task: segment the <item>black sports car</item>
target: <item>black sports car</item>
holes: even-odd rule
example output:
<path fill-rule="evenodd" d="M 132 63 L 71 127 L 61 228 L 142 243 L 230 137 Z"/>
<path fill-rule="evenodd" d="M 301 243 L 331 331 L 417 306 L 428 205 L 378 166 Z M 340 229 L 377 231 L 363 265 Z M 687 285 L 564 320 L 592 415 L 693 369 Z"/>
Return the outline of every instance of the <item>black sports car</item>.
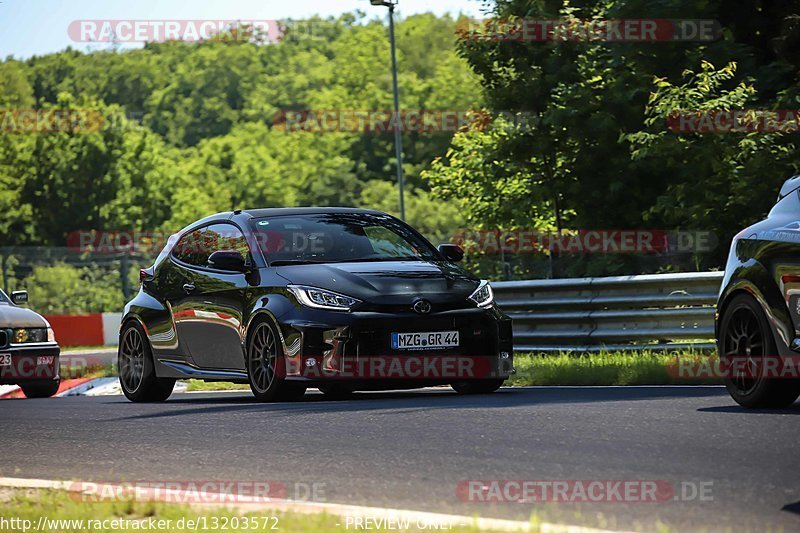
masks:
<path fill-rule="evenodd" d="M 53 396 L 58 390 L 60 384 L 59 367 L 60 348 L 56 341 L 54 333 L 46 319 L 32 310 L 18 306 L 28 301 L 27 291 L 12 292 L 10 298 L 0 289 L 0 385 L 19 385 L 27 398 L 40 398 Z"/>
<path fill-rule="evenodd" d="M 778 201 L 766 219 L 743 230 L 733 240 L 717 308 L 716 328 L 718 347 L 728 391 L 736 402 L 747 407 L 778 407 L 790 405 L 800 396 L 800 381 L 798 377 L 800 357 L 800 175 L 785 182 L 779 194 Z"/>
<path fill-rule="evenodd" d="M 464 257 L 460 247 L 448 244 L 435 248 L 414 229 L 390 215 L 376 211 L 342 208 L 281 208 L 217 214 L 194 223 L 172 237 L 151 268 L 141 271 L 141 290 L 125 308 L 119 342 L 120 381 L 125 394 L 131 401 L 159 401 L 168 398 L 177 378 L 248 383 L 258 401 L 299 398 L 311 385 L 330 395 L 345 395 L 355 390 L 395 389 L 448 384 L 461 394 L 495 392 L 512 371 L 512 322 L 494 303 L 491 287 L 453 264 Z"/>

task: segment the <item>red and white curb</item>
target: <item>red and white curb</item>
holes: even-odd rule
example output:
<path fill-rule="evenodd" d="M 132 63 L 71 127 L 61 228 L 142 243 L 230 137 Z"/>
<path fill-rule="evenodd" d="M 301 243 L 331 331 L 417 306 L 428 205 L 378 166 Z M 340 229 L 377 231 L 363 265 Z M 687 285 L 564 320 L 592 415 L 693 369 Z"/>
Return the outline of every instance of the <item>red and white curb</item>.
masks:
<path fill-rule="evenodd" d="M 477 529 L 515 532 L 566 533 L 619 533 L 619 531 L 541 522 L 528 522 L 416 511 L 340 504 L 272 499 L 268 501 L 225 503 L 191 503 L 190 507 L 209 507 L 235 509 L 247 512 L 268 509 L 272 511 L 308 514 L 319 514 L 323 513 L 344 518 L 361 518 L 398 523 L 405 521 L 424 524 L 451 524 L 455 527 L 473 527 Z M 80 494 L 88 483 L 65 481 L 0 477 L 0 488 L 61 490 Z M 196 495 L 183 490 L 168 490 L 163 488 L 158 491 L 161 498 L 167 496 L 176 501 L 191 501 L 191 497 Z M 225 493 L 202 493 L 207 502 L 213 498 L 219 501 L 225 501 Z M 122 490 L 125 486 L 121 485 L 115 488 Z"/>
<path fill-rule="evenodd" d="M 56 398 L 74 396 L 100 396 L 123 395 L 118 377 L 105 377 L 103 378 L 86 378 L 62 381 L 62 385 L 55 396 Z M 24 398 L 24 394 L 19 386 L 13 385 L 11 386 L 0 386 L 0 400 L 7 399 Z M 175 385 L 173 393 L 180 393 L 187 392 L 188 383 L 179 381 Z"/>
<path fill-rule="evenodd" d="M 57 397 L 68 395 L 71 390 L 82 387 L 95 380 L 91 378 L 80 378 L 76 379 L 62 380 L 59 388 L 59 392 L 54 396 Z M 0 400 L 20 398 L 25 398 L 21 388 L 18 385 L 0 386 Z"/>

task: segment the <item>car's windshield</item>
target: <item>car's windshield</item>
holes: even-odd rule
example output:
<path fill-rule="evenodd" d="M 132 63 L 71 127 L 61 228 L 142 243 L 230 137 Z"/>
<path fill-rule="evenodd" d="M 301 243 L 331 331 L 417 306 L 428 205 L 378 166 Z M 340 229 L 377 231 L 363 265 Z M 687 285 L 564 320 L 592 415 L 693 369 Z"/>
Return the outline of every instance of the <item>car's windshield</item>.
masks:
<path fill-rule="evenodd" d="M 0 291 L 0 305 L 8 304 L 10 303 L 10 299 L 1 288 Z"/>
<path fill-rule="evenodd" d="M 437 252 L 429 243 L 400 221 L 387 215 L 358 213 L 338 213 L 332 214 L 278 216 L 258 219 L 253 222 L 257 240 L 268 264 L 275 266 L 294 264 L 403 260 L 432 260 L 439 259 Z"/>

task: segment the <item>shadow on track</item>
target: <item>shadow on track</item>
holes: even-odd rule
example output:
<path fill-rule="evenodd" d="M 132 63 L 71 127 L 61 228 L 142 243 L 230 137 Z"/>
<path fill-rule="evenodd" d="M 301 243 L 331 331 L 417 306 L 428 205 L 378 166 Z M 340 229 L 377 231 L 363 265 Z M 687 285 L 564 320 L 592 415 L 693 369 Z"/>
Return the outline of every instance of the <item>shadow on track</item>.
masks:
<path fill-rule="evenodd" d="M 796 403 L 789 407 L 778 409 L 751 409 L 745 408 L 736 404 L 701 408 L 697 409 L 698 412 L 723 413 L 743 414 L 782 415 L 800 415 L 800 403 Z"/>
<path fill-rule="evenodd" d="M 587 403 L 698 397 L 722 397 L 727 395 L 723 387 L 679 387 L 660 386 L 656 387 L 557 387 L 505 388 L 490 395 L 461 396 L 447 389 L 355 393 L 351 398 L 332 400 L 321 394 L 307 394 L 301 401 L 284 403 L 258 403 L 247 393 L 234 393 L 230 396 L 214 393 L 213 397 L 202 395 L 180 395 L 164 404 L 132 404 L 123 399 L 114 399 L 113 403 L 125 404 L 138 413 L 116 420 L 131 420 L 204 414 L 218 412 L 267 412 L 272 416 L 294 416 L 324 412 L 363 412 L 387 410 L 399 412 L 429 411 L 433 409 L 501 409 L 525 406 L 564 403 Z"/>

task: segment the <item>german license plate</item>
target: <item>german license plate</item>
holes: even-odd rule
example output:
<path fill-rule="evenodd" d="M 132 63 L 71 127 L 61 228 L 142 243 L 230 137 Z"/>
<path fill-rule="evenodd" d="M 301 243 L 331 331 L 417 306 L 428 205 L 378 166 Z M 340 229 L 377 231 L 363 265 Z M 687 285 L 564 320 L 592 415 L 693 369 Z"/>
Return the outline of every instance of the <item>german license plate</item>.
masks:
<path fill-rule="evenodd" d="M 459 331 L 441 331 L 439 332 L 430 332 L 402 333 L 396 332 L 391 334 L 391 345 L 392 349 L 403 350 L 431 350 L 451 348 L 459 346 Z"/>
<path fill-rule="evenodd" d="M 11 366 L 12 364 L 11 355 L 9 354 L 0 354 L 0 366 Z"/>

